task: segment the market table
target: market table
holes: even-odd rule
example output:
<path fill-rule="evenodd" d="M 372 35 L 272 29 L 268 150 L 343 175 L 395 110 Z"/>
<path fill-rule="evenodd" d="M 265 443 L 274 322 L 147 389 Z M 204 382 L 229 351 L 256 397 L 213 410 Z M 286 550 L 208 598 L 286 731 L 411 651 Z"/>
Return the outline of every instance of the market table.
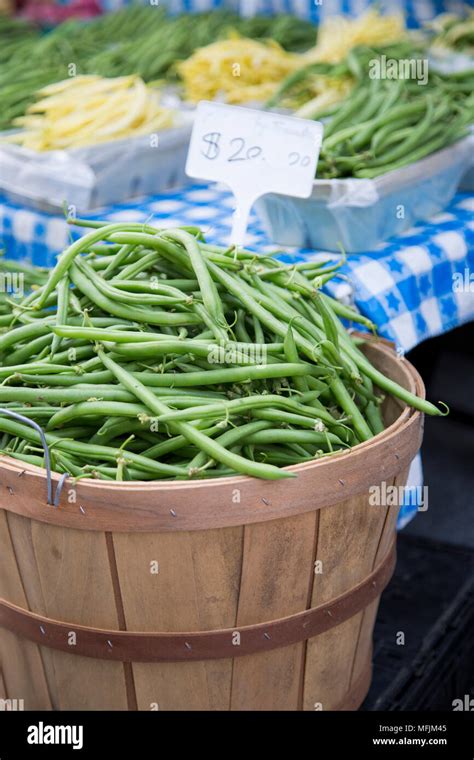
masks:
<path fill-rule="evenodd" d="M 474 195 L 458 194 L 443 212 L 366 253 L 350 255 L 341 270 L 342 278 L 328 284 L 329 291 L 340 299 L 354 303 L 360 311 L 376 323 L 380 335 L 394 341 L 401 355 L 426 339 L 448 331 L 474 318 L 474 293 L 469 286 L 469 273 L 474 270 Z M 193 184 L 180 189 L 107 208 L 84 216 L 91 219 L 146 222 L 159 227 L 187 225 L 201 226 L 209 242 L 225 244 L 229 237 L 234 200 L 228 191 L 217 185 Z M 67 245 L 70 238 L 83 234 L 85 230 L 70 227 L 63 217 L 25 208 L 3 199 L 0 203 L 0 236 L 9 258 L 20 260 L 27 259 L 38 265 L 53 265 L 56 257 Z M 258 252 L 281 250 L 280 258 L 290 263 L 322 254 L 302 249 L 280 249 L 270 242 L 254 212 L 248 229 L 247 246 Z M 413 487 L 422 483 L 421 463 L 419 456 L 413 463 L 408 484 Z M 401 509 L 399 525 L 404 525 L 416 511 L 407 492 L 406 504 Z M 455 287 L 455 273 L 463 276 L 461 288 Z M 345 278 L 350 275 L 351 285 Z"/>
<path fill-rule="evenodd" d="M 474 270 L 474 195 L 458 194 L 443 212 L 366 253 L 350 255 L 340 273 L 350 275 L 352 286 L 340 279 L 328 286 L 332 294 L 341 299 L 354 302 L 359 310 L 375 322 L 381 335 L 395 342 L 400 352 L 406 352 L 424 340 L 450 330 L 474 318 L 474 293 L 467 288 L 457 290 L 454 286 L 453 274 Z M 217 185 L 193 184 L 181 189 L 106 208 L 96 213 L 83 214 L 84 218 L 146 222 L 158 227 L 188 225 L 201 226 L 209 242 L 225 244 L 229 238 L 234 201 L 230 193 Z M 28 209 L 2 199 L 0 203 L 0 236 L 9 258 L 30 260 L 37 265 L 53 265 L 56 257 L 67 245 L 71 235 L 77 236 L 85 231 L 71 228 L 62 217 Z M 258 252 L 277 250 L 278 246 L 271 244 L 254 212 L 250 221 L 247 245 Z M 281 257 L 289 263 L 315 256 L 314 250 L 285 248 Z"/>

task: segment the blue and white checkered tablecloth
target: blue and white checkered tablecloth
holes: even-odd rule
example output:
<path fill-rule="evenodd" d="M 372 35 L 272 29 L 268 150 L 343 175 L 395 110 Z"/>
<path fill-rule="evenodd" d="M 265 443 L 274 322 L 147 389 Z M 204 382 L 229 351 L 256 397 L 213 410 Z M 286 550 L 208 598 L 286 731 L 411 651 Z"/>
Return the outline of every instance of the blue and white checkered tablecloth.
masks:
<path fill-rule="evenodd" d="M 474 318 L 474 293 L 470 289 L 470 273 L 474 271 L 474 195 L 457 195 L 444 212 L 369 252 L 351 255 L 341 271 L 342 275 L 350 275 L 351 286 L 343 278 L 328 284 L 328 289 L 337 297 L 354 303 L 360 311 L 375 322 L 381 335 L 394 341 L 401 352 L 407 351 L 425 339 L 447 331 Z M 234 201 L 229 192 L 215 185 L 195 184 L 184 188 L 105 209 L 99 213 L 87 215 L 92 219 L 99 219 L 147 222 L 158 227 L 189 225 L 201 226 L 209 242 L 226 245 L 229 238 Z M 70 228 L 62 218 L 31 210 L 0 199 L 0 246 L 4 244 L 8 256 L 17 260 L 28 259 L 37 264 L 54 264 L 55 257 L 69 242 L 71 235 L 76 237 L 85 231 Z M 247 246 L 258 252 L 275 251 L 276 246 L 270 242 L 253 212 L 248 232 Z M 301 261 L 309 257 L 321 256 L 321 252 L 285 248 L 279 256 L 287 262 Z M 399 528 L 408 523 L 416 511 L 413 498 L 408 495 L 400 513 Z M 418 456 L 410 470 L 409 483 L 416 488 L 422 481 L 421 461 Z M 465 286 L 458 289 L 454 287 L 456 276 Z"/>
<path fill-rule="evenodd" d="M 446 209 L 428 222 L 420 223 L 405 233 L 367 253 L 350 255 L 341 273 L 350 276 L 352 286 L 342 279 L 329 284 L 330 292 L 343 300 L 353 301 L 362 312 L 376 323 L 381 335 L 394 341 L 403 353 L 426 339 L 447 331 L 474 318 L 474 294 L 466 287 L 457 289 L 454 276 L 474 272 L 474 195 L 458 195 Z M 88 214 L 89 218 L 116 221 L 148 221 L 157 227 L 187 225 L 201 225 L 209 242 L 226 244 L 229 238 L 234 200 L 229 192 L 215 185 L 195 184 L 181 189 L 104 209 L 101 213 Z M 39 265 L 53 265 L 56 256 L 68 243 L 72 231 L 63 218 L 24 208 L 3 200 L 0 204 L 0 237 L 9 258 L 28 259 Z M 251 217 L 247 245 L 258 252 L 275 250 L 276 246 L 268 239 L 254 212 Z M 320 255 L 308 250 L 286 249 L 281 257 L 289 263 Z"/>

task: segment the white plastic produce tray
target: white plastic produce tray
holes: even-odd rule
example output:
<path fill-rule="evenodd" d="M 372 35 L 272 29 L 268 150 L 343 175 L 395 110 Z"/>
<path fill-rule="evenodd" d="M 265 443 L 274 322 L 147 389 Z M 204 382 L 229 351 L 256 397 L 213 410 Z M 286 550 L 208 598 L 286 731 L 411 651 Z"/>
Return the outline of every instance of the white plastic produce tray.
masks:
<path fill-rule="evenodd" d="M 307 200 L 272 194 L 264 196 L 256 202 L 255 208 L 267 232 L 276 244 L 336 251 L 341 243 L 347 252 L 360 252 L 373 249 L 379 243 L 410 228 L 416 221 L 426 219 L 442 210 L 454 196 L 466 167 L 471 165 L 472 137 L 467 137 L 451 146 L 410 165 L 373 179 L 352 179 L 314 180 L 312 195 Z"/>
<path fill-rule="evenodd" d="M 0 191 L 13 201 L 42 210 L 56 212 L 66 206 L 73 207 L 79 213 L 104 206 L 123 202 L 137 196 L 158 193 L 182 184 L 187 180 L 184 169 L 192 125 L 192 114 L 182 113 L 180 126 L 158 132 L 158 145 L 154 148 L 150 136 L 121 139 L 90 146 L 59 151 L 37 152 L 16 145 L 0 142 Z"/>

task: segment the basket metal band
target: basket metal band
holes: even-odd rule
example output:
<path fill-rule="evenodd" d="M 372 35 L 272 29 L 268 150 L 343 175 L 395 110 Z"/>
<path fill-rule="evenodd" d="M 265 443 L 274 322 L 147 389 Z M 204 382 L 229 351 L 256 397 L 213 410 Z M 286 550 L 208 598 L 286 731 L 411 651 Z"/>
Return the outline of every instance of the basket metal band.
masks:
<path fill-rule="evenodd" d="M 126 662 L 163 662 L 209 660 L 242 656 L 265 652 L 309 639 L 335 627 L 364 609 L 380 595 L 392 576 L 396 561 L 396 538 L 385 558 L 368 577 L 345 593 L 326 603 L 290 616 L 263 623 L 219 630 L 178 633 L 133 632 L 117 630 L 106 630 L 53 620 L 16 606 L 5 600 L 0 600 L 0 626 L 40 645 L 78 655 L 106 660 Z"/>

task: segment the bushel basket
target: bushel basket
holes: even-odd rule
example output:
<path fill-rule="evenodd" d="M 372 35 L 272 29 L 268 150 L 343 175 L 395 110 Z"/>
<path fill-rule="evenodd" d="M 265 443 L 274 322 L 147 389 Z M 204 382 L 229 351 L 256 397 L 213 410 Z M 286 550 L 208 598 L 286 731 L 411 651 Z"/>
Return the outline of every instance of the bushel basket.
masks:
<path fill-rule="evenodd" d="M 380 595 L 394 570 L 397 506 L 372 506 L 368 489 L 379 484 L 404 485 L 409 465 L 421 445 L 423 415 L 390 396 L 383 404 L 386 431 L 347 452 L 291 467 L 299 477 L 272 482 L 239 476 L 197 481 L 129 482 L 117 483 L 87 479 L 63 482 L 58 507 L 48 504 L 46 471 L 7 457 L 0 458 L 0 698 L 24 700 L 24 709 L 93 710 L 355 710 L 365 698 L 371 679 L 372 633 Z M 378 369 L 411 391 L 424 396 L 422 381 L 413 367 L 382 342 L 369 342 L 363 350 Z M 53 490 L 58 488 L 60 475 L 53 475 Z"/>

